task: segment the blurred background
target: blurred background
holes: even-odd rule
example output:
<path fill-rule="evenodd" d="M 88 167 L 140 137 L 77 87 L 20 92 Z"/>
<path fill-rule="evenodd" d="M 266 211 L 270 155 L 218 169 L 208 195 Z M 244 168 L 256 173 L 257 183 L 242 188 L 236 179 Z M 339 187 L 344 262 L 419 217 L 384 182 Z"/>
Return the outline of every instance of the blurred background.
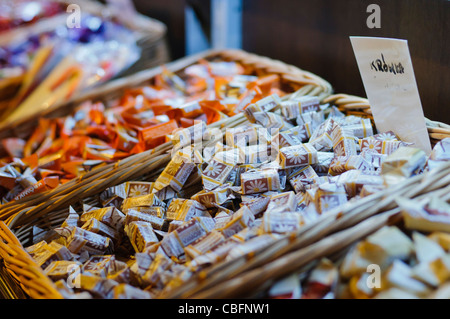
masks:
<path fill-rule="evenodd" d="M 168 28 L 167 36 L 172 60 L 210 48 L 240 48 L 247 51 L 283 61 L 314 73 L 324 78 L 333 85 L 335 92 L 366 96 L 349 38 L 349 36 L 369 36 L 399 38 L 408 40 L 411 55 L 425 116 L 434 120 L 450 123 L 450 109 L 448 105 L 450 98 L 449 82 L 450 42 L 450 2 L 446 0 L 318 0 L 312 1 L 298 0 L 133 0 L 134 5 L 139 12 L 163 22 Z M 380 8 L 381 28 L 370 29 L 367 25 L 367 19 L 371 13 L 366 10 L 370 4 L 377 4 Z"/>

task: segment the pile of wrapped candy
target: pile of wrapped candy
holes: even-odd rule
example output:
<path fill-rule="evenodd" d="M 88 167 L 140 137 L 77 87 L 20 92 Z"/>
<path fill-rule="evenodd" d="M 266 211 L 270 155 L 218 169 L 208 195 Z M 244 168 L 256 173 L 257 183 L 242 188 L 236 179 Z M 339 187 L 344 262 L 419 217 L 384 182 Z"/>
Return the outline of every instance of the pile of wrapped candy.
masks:
<path fill-rule="evenodd" d="M 83 175 L 90 170 L 140 152 L 151 149 L 170 140 L 167 136 L 178 130 L 189 127 L 197 123 L 210 124 L 233 115 L 252 102 L 275 93 L 281 96 L 285 94 L 280 88 L 280 80 L 278 76 L 261 76 L 253 75 L 253 71 L 236 62 L 214 61 L 202 61 L 189 67 L 179 74 L 175 74 L 166 69 L 149 83 L 132 89 L 126 89 L 118 99 L 101 102 L 86 101 L 68 116 L 50 119 L 40 118 L 39 124 L 26 140 L 14 137 L 1 139 L 2 155 L 0 171 L 0 184 L 3 204 L 34 194 L 52 189 L 69 180 Z"/>
<path fill-rule="evenodd" d="M 309 96 L 282 100 L 276 92 L 246 105 L 243 109 L 247 122 L 222 134 L 201 123 L 177 131 L 170 135 L 173 145 L 172 159 L 155 181 L 132 181 L 107 189 L 100 195 L 101 205 L 94 207 L 85 205 L 80 213 L 71 208 L 69 215 L 61 227 L 47 231 L 36 229 L 33 245 L 26 249 L 52 280 L 65 298 L 155 298 L 182 285 L 194 275 L 215 264 L 245 255 L 249 256 L 273 242 L 298 230 L 303 226 L 316 222 L 319 217 L 346 203 L 379 191 L 450 159 L 448 139 L 440 142 L 430 155 L 401 141 L 391 132 L 374 134 L 370 120 L 354 116 L 346 116 L 333 107 L 320 104 L 317 98 Z M 399 231 L 390 229 L 388 234 L 377 234 L 366 240 L 376 252 L 372 257 L 370 249 L 356 250 L 349 256 L 344 273 L 350 280 L 349 287 L 356 293 L 371 295 L 371 291 L 360 290 L 358 283 L 365 278 L 359 276 L 359 258 L 376 258 L 382 267 L 389 267 L 393 258 L 411 258 L 415 249 L 421 267 L 433 268 L 431 256 L 421 256 L 424 241 L 433 246 L 440 259 L 438 266 L 446 265 L 446 276 L 443 280 L 438 273 L 426 273 L 421 279 L 433 284 L 448 279 L 448 257 L 442 257 L 444 248 L 448 250 L 448 238 L 439 234 L 432 237 L 446 245 L 442 247 L 431 239 L 414 235 L 416 247 Z M 409 266 L 394 262 L 390 272 L 399 272 L 403 276 L 414 273 Z M 443 218 L 448 226 L 450 214 L 434 214 L 427 210 L 421 218 Z M 186 189 L 188 181 L 197 178 L 202 181 L 198 188 Z M 316 270 L 319 275 L 334 267 L 326 262 Z M 413 284 L 413 289 L 421 289 L 415 282 L 405 282 L 406 287 Z M 337 277 L 334 269 L 333 276 L 324 275 L 325 280 Z M 316 290 L 309 295 L 319 296 Z"/>
<path fill-rule="evenodd" d="M 0 47 L 0 79 L 8 78 L 10 76 L 16 76 L 23 75 L 28 69 L 39 49 L 49 46 L 56 46 L 57 48 L 53 54 L 59 58 L 66 55 L 71 54 L 74 48 L 83 44 L 98 42 L 105 42 L 114 40 L 123 41 L 130 37 L 131 31 L 120 24 L 91 15 L 85 13 L 80 22 L 80 27 L 76 28 L 69 28 L 65 25 L 57 25 L 51 30 L 47 30 L 36 33 L 27 33 L 25 38 L 19 37 L 10 43 Z M 51 63 L 55 63 L 55 57 Z M 108 48 L 105 45 L 104 49 Z"/>
<path fill-rule="evenodd" d="M 29 118 L 71 97 L 78 92 L 91 88 L 110 79 L 129 67 L 139 59 L 141 55 L 136 32 L 120 24 L 110 20 L 86 13 L 82 16 L 79 27 L 70 28 L 64 23 L 57 24 L 50 30 L 36 28 L 36 31 L 20 33 L 8 42 L 0 47 L 0 87 L 4 88 L 0 94 L 0 100 L 2 104 L 0 119 L 2 125 Z"/>
<path fill-rule="evenodd" d="M 7 31 L 23 25 L 29 25 L 43 18 L 51 17 L 57 14 L 65 11 L 64 3 L 56 1 L 49 1 L 43 0 L 39 1 L 19 0 L 3 0 L 0 4 L 0 32 Z"/>
<path fill-rule="evenodd" d="M 425 205 L 412 201 L 407 201 L 401 204 L 406 218 L 406 229 L 402 230 L 396 226 L 386 226 L 354 245 L 341 261 L 335 263 L 324 257 L 314 269 L 307 274 L 293 274 L 274 284 L 268 292 L 268 297 L 274 298 L 341 299 L 367 299 L 371 298 L 380 299 L 414 299 L 425 298 L 448 299 L 450 292 L 450 236 L 449 232 L 450 218 L 450 205 L 435 197 L 429 205 Z M 410 214 L 419 223 L 409 224 Z"/>

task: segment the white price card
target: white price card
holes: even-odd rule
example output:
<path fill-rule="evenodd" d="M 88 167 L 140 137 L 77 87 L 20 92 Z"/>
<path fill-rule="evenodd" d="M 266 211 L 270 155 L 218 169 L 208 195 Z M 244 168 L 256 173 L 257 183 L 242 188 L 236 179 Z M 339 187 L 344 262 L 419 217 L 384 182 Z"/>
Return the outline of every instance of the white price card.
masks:
<path fill-rule="evenodd" d="M 431 146 L 426 126 L 425 119 L 416 82 L 407 41 L 399 39 L 364 37 L 350 37 L 354 52 L 365 89 L 371 108 L 375 124 L 379 132 L 393 131 L 402 141 L 414 143 L 413 147 L 420 148 L 428 154 L 431 152 Z"/>

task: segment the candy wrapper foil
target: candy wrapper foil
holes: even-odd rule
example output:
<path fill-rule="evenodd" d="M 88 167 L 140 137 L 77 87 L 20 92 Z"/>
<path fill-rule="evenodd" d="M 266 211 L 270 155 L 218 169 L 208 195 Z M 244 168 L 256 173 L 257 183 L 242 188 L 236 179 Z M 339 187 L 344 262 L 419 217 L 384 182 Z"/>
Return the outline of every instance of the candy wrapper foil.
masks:
<path fill-rule="evenodd" d="M 284 131 L 279 133 L 279 146 L 282 147 L 292 146 L 296 145 L 301 144 L 308 141 L 311 135 L 311 126 L 308 122 L 304 124 L 300 125 Z"/>
<path fill-rule="evenodd" d="M 271 196 L 269 203 L 267 207 L 267 211 L 273 210 L 290 212 L 296 210 L 297 203 L 295 195 L 296 194 L 292 191 L 288 192 L 286 192 Z"/>
<path fill-rule="evenodd" d="M 110 267 L 112 267 L 112 265 L 115 259 L 114 255 L 106 255 L 104 256 L 91 256 L 90 259 L 83 264 L 82 269 L 83 274 L 87 274 L 104 278 L 106 278 L 109 272 Z"/>
<path fill-rule="evenodd" d="M 332 133 L 333 151 L 336 156 L 346 156 L 357 155 L 357 148 L 355 136 L 354 137 L 353 132 L 345 127 L 341 127 L 340 125 L 336 125 L 333 130 Z"/>
<path fill-rule="evenodd" d="M 142 252 L 146 250 L 150 246 L 154 244 L 159 242 L 159 241 L 155 233 L 154 233 L 152 225 L 149 223 L 141 221 L 135 221 L 126 225 L 125 232 L 130 240 L 135 252 Z"/>
<path fill-rule="evenodd" d="M 262 128 L 262 126 L 256 125 L 244 125 L 246 126 L 241 126 L 234 128 L 229 128 L 226 130 L 225 137 L 227 146 L 234 147 L 242 147 L 250 145 L 256 143 L 258 140 L 258 129 Z"/>
<path fill-rule="evenodd" d="M 294 189 L 296 193 L 304 192 L 305 188 L 303 183 L 308 183 L 313 181 L 317 178 L 319 177 L 311 165 L 307 165 L 307 166 L 293 168 L 287 175 L 287 178 Z"/>
<path fill-rule="evenodd" d="M 450 138 L 445 138 L 438 142 L 434 147 L 431 153 L 427 162 L 427 168 L 429 169 L 433 169 L 439 166 L 439 164 L 446 161 L 450 161 Z"/>
<path fill-rule="evenodd" d="M 349 156 L 336 156 L 332 161 L 329 168 L 329 175 L 335 176 L 343 173 L 350 170 L 358 170 L 371 172 L 371 168 L 370 164 L 365 160 L 365 158 L 360 155 L 351 155 Z"/>
<path fill-rule="evenodd" d="M 283 101 L 281 104 L 281 109 L 282 115 L 286 118 L 291 120 L 296 118 L 302 114 L 307 113 L 320 111 L 319 100 L 316 96 L 303 96 L 289 101 Z"/>
<path fill-rule="evenodd" d="M 265 112 L 274 111 L 280 107 L 282 103 L 280 98 L 277 94 L 273 94 L 271 95 L 266 97 L 258 101 L 247 106 L 244 110 L 244 114 L 248 120 L 252 123 L 256 122 L 254 115 L 255 112 Z"/>
<path fill-rule="evenodd" d="M 368 185 L 379 186 L 383 186 L 384 182 L 382 177 L 368 173 L 366 173 L 356 169 L 351 170 L 347 171 L 338 176 L 336 182 L 344 186 L 347 193 L 349 197 L 353 197 L 360 194 L 361 190 L 362 190 L 363 186 Z"/>
<path fill-rule="evenodd" d="M 127 225 L 135 221 L 143 221 L 151 224 L 154 229 L 161 230 L 163 227 L 165 220 L 162 218 L 155 215 L 150 214 L 142 213 L 133 209 L 129 209 L 125 217 L 124 224 Z"/>
<path fill-rule="evenodd" d="M 408 143 L 394 139 L 382 139 L 376 135 L 370 137 L 364 138 L 359 140 L 360 150 L 362 152 L 366 150 L 374 151 L 378 153 L 383 154 L 390 155 L 396 150 L 401 147 L 412 145 L 411 143 Z M 387 135 L 390 136 L 392 135 Z"/>
<path fill-rule="evenodd" d="M 212 231 L 208 233 L 191 244 L 184 248 L 186 254 L 189 258 L 193 259 L 208 252 L 214 247 L 224 242 L 225 238 L 222 233 L 216 230 L 212 230 Z"/>
<path fill-rule="evenodd" d="M 123 228 L 123 224 L 125 216 L 121 211 L 114 207 L 106 207 L 104 208 L 94 209 L 90 211 L 84 212 L 80 217 L 80 222 L 84 223 L 88 221 L 92 218 L 94 218 L 118 231 L 119 231 Z"/>
<path fill-rule="evenodd" d="M 172 256 L 179 257 L 184 255 L 184 248 L 196 241 L 198 239 L 207 234 L 211 229 L 205 226 L 198 217 L 186 222 L 182 225 L 178 227 L 172 232 L 168 233 L 161 242 L 161 247 L 167 256 Z"/>
<path fill-rule="evenodd" d="M 210 217 L 205 206 L 195 200 L 190 200 L 174 199 L 169 207 L 170 208 L 167 213 L 167 220 L 187 221 L 191 219 L 196 216 L 203 216 Z"/>
<path fill-rule="evenodd" d="M 227 179 L 232 173 L 235 170 L 236 164 L 231 164 L 223 161 L 216 157 L 211 161 L 210 161 L 205 169 L 202 174 L 202 180 L 204 188 L 209 191 L 223 185 Z"/>
<path fill-rule="evenodd" d="M 169 186 L 176 191 L 180 191 L 191 173 L 196 167 L 194 163 L 191 162 L 191 157 L 179 152 L 174 155 L 169 163 L 164 170 L 159 176 L 155 182 L 153 192 L 159 191 L 168 186 Z"/>
<path fill-rule="evenodd" d="M 262 126 L 267 129 L 278 129 L 281 131 L 293 128 L 295 126 L 285 120 L 284 119 L 281 115 L 274 113 L 259 112 L 255 112 L 253 115 L 256 121 L 256 123 Z"/>
<path fill-rule="evenodd" d="M 237 233 L 243 229 L 250 226 L 255 222 L 255 218 L 253 213 L 248 207 L 244 206 L 239 209 L 236 213 L 231 216 L 225 226 L 220 230 L 226 238 L 230 237 Z"/>
<path fill-rule="evenodd" d="M 381 172 L 381 176 L 384 178 L 386 185 L 390 185 L 395 184 L 411 176 L 420 172 L 424 168 L 426 163 L 427 157 L 426 153 L 422 150 L 417 148 L 409 147 L 401 147 L 394 152 L 385 159 L 382 164 Z"/>
<path fill-rule="evenodd" d="M 297 212 L 283 212 L 267 211 L 262 218 L 262 222 L 261 229 L 263 233 L 275 233 L 282 234 L 294 232 L 299 230 L 302 224 L 304 223 L 301 214 Z"/>
<path fill-rule="evenodd" d="M 93 218 L 84 223 L 81 228 L 89 231 L 103 236 L 108 237 L 115 243 L 118 243 L 122 237 L 120 232 L 119 232 L 115 229 L 105 224 L 94 218 Z"/>
<path fill-rule="evenodd" d="M 339 206 L 347 202 L 347 194 L 345 189 L 343 185 L 326 182 L 318 186 L 316 193 L 315 191 L 314 201 L 317 211 L 323 213 L 334 208 Z"/>
<path fill-rule="evenodd" d="M 261 193 L 269 191 L 275 191 L 281 188 L 280 178 L 277 170 L 273 169 L 268 169 L 264 170 L 259 170 L 249 171 L 241 174 L 241 185 L 243 194 L 250 194 Z"/>
<path fill-rule="evenodd" d="M 328 118 L 328 119 L 318 126 L 313 132 L 310 138 L 309 143 L 318 151 L 322 151 L 326 152 L 330 151 L 333 147 L 332 133 L 334 128 L 337 124 L 332 118 Z"/>
<path fill-rule="evenodd" d="M 63 260 L 52 261 L 44 270 L 44 273 L 51 279 L 55 282 L 59 280 L 67 280 L 70 275 L 73 278 L 77 276 L 81 273 L 81 263 L 77 261 Z"/>
<path fill-rule="evenodd" d="M 314 164 L 318 162 L 317 151 L 314 146 L 309 143 L 304 143 L 306 144 L 301 144 L 288 147 L 284 147 L 280 149 L 279 156 L 279 163 L 282 168 L 286 168 L 302 166 Z"/>

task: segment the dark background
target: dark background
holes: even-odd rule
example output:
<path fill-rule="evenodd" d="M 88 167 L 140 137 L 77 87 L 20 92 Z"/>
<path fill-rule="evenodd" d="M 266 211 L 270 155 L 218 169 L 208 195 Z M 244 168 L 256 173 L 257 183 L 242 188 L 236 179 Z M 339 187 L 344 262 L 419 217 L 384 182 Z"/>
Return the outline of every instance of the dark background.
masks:
<path fill-rule="evenodd" d="M 280 0 L 243 0 L 243 45 L 241 49 L 292 64 L 321 76 L 333 85 L 335 92 L 366 96 L 349 38 L 349 36 L 373 36 L 399 38 L 408 40 L 411 55 L 425 116 L 434 120 L 450 123 L 450 108 L 448 104 L 450 100 L 449 80 L 450 44 L 450 1 L 443 0 Z M 184 8 L 186 4 L 192 5 L 205 25 L 209 24 L 209 15 L 210 5 L 208 0 L 134 0 L 137 11 L 166 23 L 172 60 L 185 56 L 184 25 Z M 366 24 L 366 19 L 371 14 L 366 12 L 367 6 L 372 3 L 381 6 L 381 29 L 369 29 Z"/>

